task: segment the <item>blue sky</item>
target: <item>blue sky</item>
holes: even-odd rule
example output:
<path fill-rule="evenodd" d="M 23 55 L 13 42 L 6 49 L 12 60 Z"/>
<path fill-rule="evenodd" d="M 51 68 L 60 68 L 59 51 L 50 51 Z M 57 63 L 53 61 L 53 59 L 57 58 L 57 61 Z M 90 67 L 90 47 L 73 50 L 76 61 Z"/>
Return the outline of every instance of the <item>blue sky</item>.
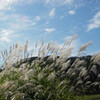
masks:
<path fill-rule="evenodd" d="M 78 34 L 78 38 L 76 40 L 73 44 L 76 48 L 76 49 L 83 44 L 84 44 L 91 40 L 93 43 L 94 44 L 90 47 L 88 49 L 87 53 L 90 54 L 100 51 L 100 45 L 99 47 L 100 39 L 100 0 L 0 0 L 0 49 L 2 49 L 6 48 L 12 44 L 17 42 L 22 43 L 23 43 L 27 40 L 29 40 L 31 45 L 37 40 L 41 40 L 40 41 L 44 38 L 46 42 L 52 41 L 56 41 L 60 44 L 61 44 L 67 39 L 74 34 Z"/>

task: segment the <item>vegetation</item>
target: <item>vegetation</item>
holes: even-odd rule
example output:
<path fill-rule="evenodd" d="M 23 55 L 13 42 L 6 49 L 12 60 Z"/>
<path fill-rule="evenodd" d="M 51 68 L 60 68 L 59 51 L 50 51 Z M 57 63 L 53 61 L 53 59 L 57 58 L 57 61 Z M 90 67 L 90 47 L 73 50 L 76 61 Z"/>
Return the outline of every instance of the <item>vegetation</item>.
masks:
<path fill-rule="evenodd" d="M 78 77 L 73 73 L 71 73 L 71 69 L 69 72 L 72 74 L 70 76 L 68 72 L 65 71 L 69 68 L 68 64 L 69 65 L 71 66 L 70 62 L 71 63 L 75 61 L 72 60 L 72 62 L 68 61 L 69 58 L 73 50 L 72 46 L 71 48 L 71 43 L 76 39 L 77 35 L 74 35 L 61 46 L 57 45 L 56 42 L 49 42 L 48 44 L 43 41 L 39 48 L 38 44 L 40 43 L 36 42 L 35 49 L 29 50 L 28 47 L 28 40 L 24 46 L 23 46 L 16 44 L 12 46 L 11 46 L 9 50 L 1 51 L 0 50 L 1 55 L 2 65 L 1 67 L 2 69 L 0 73 L 0 100 L 99 100 L 100 98 L 100 96 L 84 96 L 84 99 L 83 96 L 85 92 L 86 94 L 85 90 L 82 90 L 82 93 L 79 93 L 79 91 L 77 91 L 77 85 L 73 83 L 76 81 L 75 77 Z M 85 52 L 83 51 L 87 49 L 85 48 L 91 44 L 91 42 L 86 43 L 88 44 L 81 46 L 78 53 L 78 56 L 80 56 Z M 34 54 L 32 53 L 35 53 L 38 52 L 37 57 L 33 57 Z M 97 59 L 95 56 L 93 57 Z M 76 57 L 75 60 L 77 60 Z M 67 69 L 66 68 L 67 65 Z"/>

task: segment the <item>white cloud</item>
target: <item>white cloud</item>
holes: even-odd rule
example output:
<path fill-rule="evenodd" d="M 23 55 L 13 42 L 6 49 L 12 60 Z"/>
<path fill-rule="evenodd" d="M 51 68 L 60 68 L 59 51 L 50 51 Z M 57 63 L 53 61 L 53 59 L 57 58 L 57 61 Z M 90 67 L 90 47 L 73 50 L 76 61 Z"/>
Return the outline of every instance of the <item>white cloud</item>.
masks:
<path fill-rule="evenodd" d="M 5 30 L 5 29 L 1 31 L 2 35 L 7 36 L 13 33 L 13 31 L 9 30 Z"/>
<path fill-rule="evenodd" d="M 70 10 L 68 13 L 71 15 L 74 15 L 75 13 L 75 11 L 74 10 Z"/>
<path fill-rule="evenodd" d="M 53 5 L 54 7 L 54 5 L 59 6 L 65 5 L 68 4 L 72 4 L 73 2 L 73 0 L 42 0 L 46 3 L 45 4 Z"/>
<path fill-rule="evenodd" d="M 41 2 L 46 4 L 47 5 L 58 6 L 62 6 L 68 4 L 73 4 L 73 1 L 75 0 L 0 0 L 0 10 L 12 10 L 12 9 L 16 4 L 20 5 L 21 4 L 28 4 L 37 3 L 41 3 Z"/>
<path fill-rule="evenodd" d="M 50 11 L 49 16 L 52 17 L 55 15 L 55 8 L 54 8 Z"/>
<path fill-rule="evenodd" d="M 13 33 L 13 31 L 12 30 L 8 30 L 4 29 L 0 32 L 1 34 L 0 38 L 1 36 L 0 40 L 3 42 L 7 42 L 7 43 L 11 41 L 10 37 Z"/>
<path fill-rule="evenodd" d="M 33 22 L 32 25 L 34 26 L 38 23 L 35 22 Z"/>
<path fill-rule="evenodd" d="M 87 31 L 89 31 L 96 28 L 100 28 L 100 11 L 98 11 L 94 17 L 90 20 L 90 24 L 88 24 L 88 28 Z"/>
<path fill-rule="evenodd" d="M 73 0 L 65 0 L 65 3 L 70 4 L 74 3 L 73 2 Z"/>
<path fill-rule="evenodd" d="M 39 0 L 0 0 L 0 10 L 12 10 L 12 7 L 17 4 L 21 4 L 25 3 L 28 4 L 38 2 L 42 2 Z M 43 3 L 43 0 L 42 1 Z"/>
<path fill-rule="evenodd" d="M 9 28 L 17 31 L 20 30 L 18 31 L 24 30 L 28 30 L 34 28 L 32 27 L 36 25 L 36 23 L 35 22 L 31 23 L 21 23 L 17 22 L 15 23 L 9 23 Z"/>
<path fill-rule="evenodd" d="M 49 33 L 53 32 L 57 29 L 53 28 L 46 28 L 45 31 Z"/>
<path fill-rule="evenodd" d="M 1 37 L 0 41 L 1 40 L 3 42 L 7 42 L 7 43 L 11 41 L 9 38 L 5 37 Z"/>
<path fill-rule="evenodd" d="M 62 6 L 68 4 L 73 4 L 73 1 L 75 0 L 0 0 L 0 10 L 13 10 L 13 8 L 17 3 L 17 5 L 26 4 L 38 3 L 42 3 L 41 2 L 47 5 L 52 5 L 53 7 L 56 6 Z"/>
<path fill-rule="evenodd" d="M 39 21 L 41 19 L 40 16 L 36 16 L 36 21 Z"/>
<path fill-rule="evenodd" d="M 51 0 L 46 0 L 45 2 L 47 5 L 50 1 Z"/>
<path fill-rule="evenodd" d="M 31 29 L 38 23 L 35 21 L 39 21 L 40 20 L 40 16 L 36 16 L 35 18 L 29 16 L 18 14 L 9 14 L 1 12 L 0 15 L 0 23 L 1 21 L 4 26 L 5 24 L 5 27 L 9 28 L 11 30 L 17 30 L 15 31 L 20 30 L 24 30 L 22 29 L 26 30 L 31 28 Z"/>
<path fill-rule="evenodd" d="M 0 0 L 0 10 L 5 10 L 3 9 L 7 10 L 11 10 L 11 7 L 12 5 L 17 3 L 19 1 L 17 0 Z"/>
<path fill-rule="evenodd" d="M 8 16 L 9 15 L 4 14 L 2 17 L 4 16 L 5 18 L 0 21 L 4 21 L 9 29 L 19 31 L 17 30 L 22 30 L 25 29 L 23 30 L 32 29 L 37 23 L 34 21 L 37 19 L 34 19 L 31 17 L 23 15 L 17 14 L 12 14 Z M 38 20 L 39 20 L 39 19 L 38 18 Z"/>

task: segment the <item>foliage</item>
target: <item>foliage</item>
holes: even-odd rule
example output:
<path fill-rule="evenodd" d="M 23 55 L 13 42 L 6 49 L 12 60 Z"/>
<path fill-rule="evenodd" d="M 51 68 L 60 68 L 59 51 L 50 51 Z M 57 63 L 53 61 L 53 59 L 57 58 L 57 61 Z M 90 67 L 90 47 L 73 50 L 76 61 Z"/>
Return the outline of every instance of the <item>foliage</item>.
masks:
<path fill-rule="evenodd" d="M 33 57 L 33 49 L 30 51 L 28 47 L 29 44 L 27 40 L 26 44 L 24 46 L 16 44 L 12 46 L 11 45 L 9 50 L 1 51 L 0 50 L 1 56 L 1 58 L 3 62 L 3 64 L 2 66 L 4 70 L 1 72 L 0 73 L 0 100 L 80 100 L 80 97 L 77 97 L 77 93 L 73 90 L 70 91 L 71 86 L 69 84 L 69 80 L 66 74 L 64 80 L 60 77 L 61 73 L 60 71 L 59 73 L 59 68 L 61 68 L 65 63 L 65 62 L 71 54 L 73 49 L 71 46 L 71 43 L 76 39 L 77 35 L 73 35 L 72 38 L 71 38 L 65 42 L 62 46 L 57 45 L 57 43 L 55 42 L 49 42 L 48 44 L 44 42 L 44 39 L 42 42 L 40 46 L 38 46 L 38 42 L 36 42 L 35 48 L 38 52 L 36 59 L 35 59 L 32 61 L 31 62 L 29 61 L 30 57 Z M 83 46 L 79 49 L 78 56 L 85 50 L 87 46 L 91 44 L 92 43 L 87 43 L 87 44 Z"/>

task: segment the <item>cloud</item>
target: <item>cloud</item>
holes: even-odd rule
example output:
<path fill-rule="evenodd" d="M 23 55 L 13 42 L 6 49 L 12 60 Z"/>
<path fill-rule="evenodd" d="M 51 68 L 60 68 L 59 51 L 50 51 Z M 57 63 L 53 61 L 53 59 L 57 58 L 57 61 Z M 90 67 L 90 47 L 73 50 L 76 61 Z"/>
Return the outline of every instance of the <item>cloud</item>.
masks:
<path fill-rule="evenodd" d="M 33 21 L 32 26 L 34 26 L 38 23 L 34 22 Z"/>
<path fill-rule="evenodd" d="M 2 12 L 0 12 L 0 21 L 6 21 L 9 17 L 10 16 L 6 15 Z"/>
<path fill-rule="evenodd" d="M 29 4 L 27 5 L 34 3 L 43 3 L 47 5 L 54 6 L 52 7 L 57 6 L 62 6 L 67 4 L 68 5 L 74 4 L 73 3 L 74 0 L 0 0 L 0 10 L 13 10 L 13 9 L 16 5 Z"/>
<path fill-rule="evenodd" d="M 0 0 L 0 10 L 12 10 L 13 7 L 18 4 L 18 5 L 26 3 L 27 4 L 36 3 L 37 2 L 41 2 L 42 1 L 43 3 L 43 0 L 39 1 L 41 0 Z"/>
<path fill-rule="evenodd" d="M 24 40 L 26 36 L 22 34 L 24 33 L 22 32 L 26 32 L 28 30 L 34 30 L 32 29 L 36 30 L 34 29 L 38 27 L 36 27 L 37 22 L 36 21 L 36 17 L 34 17 L 34 18 L 29 16 L 18 14 L 12 14 L 4 13 L 0 13 L 0 27 L 1 25 L 0 30 L 0 42 L 3 43 L 11 43 L 11 42 L 19 40 L 19 37 L 20 39 L 23 35 Z"/>
<path fill-rule="evenodd" d="M 36 19 L 29 16 L 22 15 L 18 14 L 9 14 L 9 16 L 6 14 L 2 13 L 0 16 L 0 23 L 2 20 L 2 24 L 6 26 L 4 27 L 7 27 L 12 30 L 17 30 L 15 31 L 20 30 L 24 30 L 22 29 L 26 30 L 31 29 L 38 23 L 36 23 Z M 39 20 L 39 17 L 37 17 L 37 20 Z"/>
<path fill-rule="evenodd" d="M 50 11 L 49 16 L 52 17 L 55 15 L 55 8 L 54 8 Z"/>
<path fill-rule="evenodd" d="M 68 13 L 71 15 L 74 15 L 75 13 L 75 11 L 74 10 L 70 10 Z"/>
<path fill-rule="evenodd" d="M 39 21 L 41 19 L 40 16 L 36 16 L 36 21 Z"/>
<path fill-rule="evenodd" d="M 47 5 L 50 1 L 51 0 L 46 0 L 45 2 Z"/>
<path fill-rule="evenodd" d="M 1 39 L 0 40 L 4 42 L 8 42 L 7 43 L 11 41 L 9 38 L 5 37 L 1 37 Z"/>
<path fill-rule="evenodd" d="M 45 31 L 49 33 L 53 32 L 57 29 L 53 28 L 46 28 Z"/>
<path fill-rule="evenodd" d="M 70 4 L 74 3 L 73 2 L 73 0 L 65 0 L 65 3 Z"/>
<path fill-rule="evenodd" d="M 10 36 L 14 33 L 12 32 L 14 31 L 10 30 L 3 29 L 0 33 L 1 33 L 0 38 L 1 36 L 0 41 L 4 42 L 8 42 L 7 43 L 11 41 Z"/>
<path fill-rule="evenodd" d="M 87 31 L 89 31 L 96 28 L 100 28 L 100 11 L 98 11 L 93 18 L 89 21 L 90 23 L 89 25 L 88 23 L 88 27 Z"/>
<path fill-rule="evenodd" d="M 17 0 L 0 0 L 0 10 L 11 10 L 11 7 L 12 5 L 17 3 L 19 1 Z"/>
<path fill-rule="evenodd" d="M 68 4 L 69 5 L 73 4 L 73 1 L 75 0 L 0 0 L 0 10 L 13 10 L 13 7 L 16 5 L 26 4 L 39 3 L 43 3 L 47 5 L 52 5 L 53 7 L 56 6 L 62 6 Z"/>
<path fill-rule="evenodd" d="M 68 4 L 72 4 L 73 2 L 73 0 L 42 0 L 46 3 L 45 4 L 53 5 L 54 7 L 54 5 L 58 6 L 62 6 Z"/>
<path fill-rule="evenodd" d="M 28 22 L 29 20 L 28 16 L 18 16 L 22 18 L 20 20 L 23 22 Z M 16 16 L 17 16 L 17 15 L 16 14 Z"/>
<path fill-rule="evenodd" d="M 13 31 L 9 30 L 5 30 L 5 29 L 1 31 L 2 35 L 7 36 L 13 33 Z"/>
<path fill-rule="evenodd" d="M 15 22 L 17 23 L 12 22 L 14 23 L 9 23 L 9 28 L 12 29 L 17 30 L 15 31 L 20 30 L 18 31 L 24 30 L 28 30 L 34 28 L 32 27 L 36 25 L 36 23 L 35 22 L 31 23 L 23 23 Z"/>

